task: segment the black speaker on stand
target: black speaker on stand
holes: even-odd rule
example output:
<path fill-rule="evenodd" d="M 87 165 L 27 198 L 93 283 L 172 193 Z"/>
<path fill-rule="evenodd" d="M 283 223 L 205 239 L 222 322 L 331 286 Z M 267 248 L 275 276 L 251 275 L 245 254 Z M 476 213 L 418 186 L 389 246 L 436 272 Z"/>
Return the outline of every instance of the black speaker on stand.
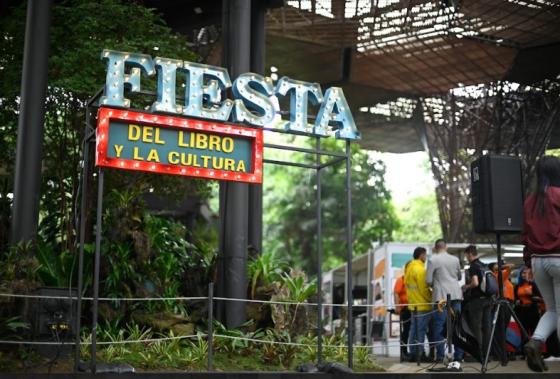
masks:
<path fill-rule="evenodd" d="M 502 257 L 501 250 L 501 235 L 505 233 L 518 233 L 522 230 L 523 214 L 523 186 L 521 161 L 516 157 L 496 155 L 484 155 L 471 164 L 471 189 L 474 232 L 479 233 L 495 233 L 496 237 L 498 272 L 498 281 L 499 295 L 495 300 L 496 310 L 494 315 L 489 343 L 482 365 L 482 373 L 486 372 L 493 339 L 501 306 L 507 307 L 520 327 L 524 338 L 528 338 L 527 332 L 516 316 L 508 300 L 503 297 Z"/>
<path fill-rule="evenodd" d="M 484 155 L 471 164 L 471 172 L 473 219 L 473 225 L 476 233 L 516 233 L 521 232 L 523 212 L 523 190 L 521 161 L 515 157 L 495 155 Z"/>

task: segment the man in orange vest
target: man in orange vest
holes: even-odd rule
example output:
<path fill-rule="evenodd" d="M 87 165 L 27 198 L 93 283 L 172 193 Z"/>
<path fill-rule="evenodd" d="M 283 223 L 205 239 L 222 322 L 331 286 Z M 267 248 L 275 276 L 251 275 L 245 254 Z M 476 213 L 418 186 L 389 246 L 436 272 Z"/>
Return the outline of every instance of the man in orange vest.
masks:
<path fill-rule="evenodd" d="M 503 264 L 502 267 L 503 289 L 504 298 L 508 299 L 510 302 L 514 302 L 515 298 L 514 291 L 514 287 L 510 279 L 511 270 L 514 264 Z M 498 278 L 498 265 L 495 261 L 494 263 L 489 264 L 489 268 L 493 273 L 497 280 Z"/>
<path fill-rule="evenodd" d="M 394 297 L 395 311 L 399 316 L 399 321 L 401 325 L 400 331 L 401 331 L 400 337 L 401 345 L 401 355 L 400 357 L 401 361 L 408 361 L 408 353 L 407 349 L 410 327 L 411 313 L 407 306 L 408 302 L 404 280 L 405 273 L 409 262 L 408 261 L 403 268 L 403 274 L 396 280 L 394 288 Z"/>

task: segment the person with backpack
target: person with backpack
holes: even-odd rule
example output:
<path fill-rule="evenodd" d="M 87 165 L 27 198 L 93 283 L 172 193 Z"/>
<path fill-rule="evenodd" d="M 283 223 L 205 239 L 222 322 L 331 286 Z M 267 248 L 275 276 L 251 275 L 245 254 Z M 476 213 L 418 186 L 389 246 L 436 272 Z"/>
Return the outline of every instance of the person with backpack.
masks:
<path fill-rule="evenodd" d="M 477 341 L 480 353 L 479 357 L 485 357 L 490 341 L 492 317 L 492 291 L 497 292 L 497 285 L 493 275 L 486 265 L 479 260 L 476 245 L 468 245 L 464 251 L 464 254 L 470 266 L 467 272 L 467 282 L 463 287 L 465 303 L 464 309 L 470 329 Z"/>

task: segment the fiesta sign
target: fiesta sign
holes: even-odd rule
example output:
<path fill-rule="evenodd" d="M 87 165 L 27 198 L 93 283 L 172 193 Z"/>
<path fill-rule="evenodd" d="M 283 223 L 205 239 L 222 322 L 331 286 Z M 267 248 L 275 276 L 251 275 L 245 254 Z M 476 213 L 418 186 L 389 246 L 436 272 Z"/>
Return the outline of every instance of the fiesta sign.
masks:
<path fill-rule="evenodd" d="M 130 93 L 139 92 L 141 88 L 141 75 L 157 76 L 157 99 L 151 106 L 150 112 L 173 114 L 220 122 L 244 123 L 256 127 L 263 127 L 271 124 L 275 118 L 276 112 L 272 98 L 290 96 L 290 119 L 283 124 L 287 131 L 325 137 L 334 134 L 337 139 L 356 140 L 360 137 L 350 110 L 341 88 L 335 87 L 328 88 L 323 95 L 320 84 L 294 80 L 284 76 L 274 85 L 272 79 L 253 73 L 241 74 L 232 82 L 226 69 L 218 67 L 174 59 L 158 57 L 154 59 L 149 55 L 108 50 L 103 50 L 102 59 L 107 63 L 107 72 L 104 95 L 100 100 L 101 105 L 123 108 L 130 108 L 130 100 L 125 97 L 125 86 Z M 178 105 L 176 96 L 178 75 L 184 82 L 184 102 Z M 313 123 L 309 123 L 308 106 L 309 102 L 320 108 Z M 225 98 L 226 92 L 231 89 L 234 99 Z"/>

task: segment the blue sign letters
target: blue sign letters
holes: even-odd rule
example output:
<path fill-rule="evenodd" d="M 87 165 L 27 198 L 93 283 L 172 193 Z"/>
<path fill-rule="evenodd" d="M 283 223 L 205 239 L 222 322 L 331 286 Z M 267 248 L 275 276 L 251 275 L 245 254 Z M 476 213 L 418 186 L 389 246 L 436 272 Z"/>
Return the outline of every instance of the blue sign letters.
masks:
<path fill-rule="evenodd" d="M 107 63 L 107 74 L 104 95 L 100 100 L 103 105 L 130 108 L 130 100 L 124 97 L 125 86 L 131 92 L 139 92 L 141 87 L 140 79 L 142 74 L 149 76 L 157 75 L 157 100 L 152 104 L 151 111 L 189 116 L 219 121 L 231 121 L 259 127 L 269 126 L 273 121 L 276 113 L 271 99 L 275 96 L 290 96 L 290 120 L 285 123 L 285 129 L 297 133 L 306 133 L 322 137 L 326 137 L 334 133 L 337 139 L 358 140 L 360 135 L 345 97 L 341 88 L 331 87 L 323 94 L 319 84 L 282 77 L 275 87 L 271 79 L 254 73 L 241 74 L 233 84 L 226 69 L 197 63 L 159 57 L 152 59 L 150 55 L 104 50 L 101 57 Z M 177 75 L 185 75 L 185 102 L 177 105 L 176 94 Z M 314 123 L 309 123 L 308 106 L 309 102 L 320 107 Z M 234 100 L 225 98 L 226 90 L 232 88 Z"/>

